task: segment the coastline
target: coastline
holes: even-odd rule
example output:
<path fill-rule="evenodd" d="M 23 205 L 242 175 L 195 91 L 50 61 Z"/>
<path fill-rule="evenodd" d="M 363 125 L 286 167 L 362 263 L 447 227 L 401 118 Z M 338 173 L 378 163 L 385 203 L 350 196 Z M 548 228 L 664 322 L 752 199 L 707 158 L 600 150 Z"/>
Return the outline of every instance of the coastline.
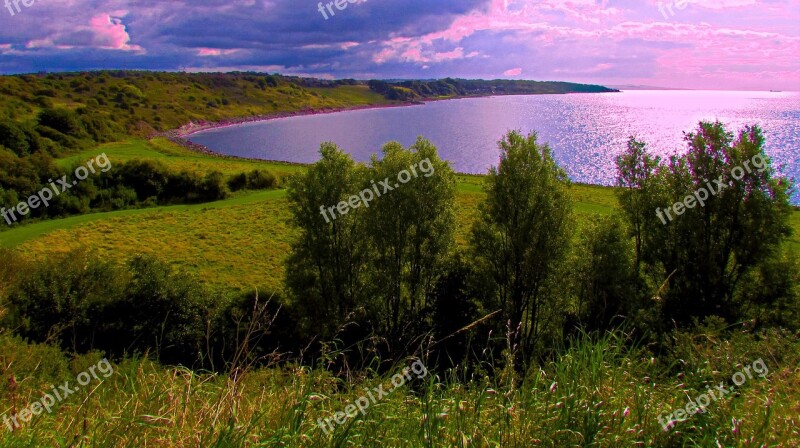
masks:
<path fill-rule="evenodd" d="M 191 121 L 178 128 L 162 132 L 155 133 L 149 138 L 161 137 L 190 150 L 198 152 L 206 155 L 229 159 L 253 160 L 295 164 L 291 162 L 272 160 L 247 158 L 219 153 L 203 145 L 192 142 L 188 138 L 192 135 L 204 131 L 225 128 L 243 124 L 268 121 L 285 118 L 328 114 L 351 111 L 415 106 L 422 105 L 427 101 L 421 102 L 412 102 L 388 104 L 376 104 L 352 106 L 340 108 L 303 109 L 298 111 L 288 112 L 279 112 L 268 114 L 234 118 L 215 122 L 202 120 L 195 122 Z"/>
<path fill-rule="evenodd" d="M 162 133 L 175 135 L 182 138 L 188 137 L 199 132 L 216 129 L 229 127 L 249 123 L 268 121 L 279 119 L 305 116 L 322 115 L 351 111 L 389 108 L 415 106 L 424 104 L 424 102 L 408 102 L 406 103 L 384 104 L 378 104 L 351 106 L 339 108 L 303 109 L 298 111 L 288 112 L 279 112 L 268 114 L 234 118 L 214 122 L 201 120 L 196 122 L 190 122 L 178 128 Z"/>
<path fill-rule="evenodd" d="M 294 164 L 296 163 L 276 160 L 248 158 L 223 154 L 215 151 L 203 145 L 190 141 L 189 137 L 197 133 L 210 130 L 226 128 L 243 124 L 269 121 L 286 118 L 329 114 L 352 111 L 417 106 L 432 102 L 464 99 L 487 98 L 503 96 L 514 96 L 545 95 L 541 94 L 520 93 L 506 94 L 489 93 L 487 94 L 432 98 L 425 98 L 418 101 L 386 104 L 374 104 L 351 106 L 339 108 L 334 107 L 317 109 L 311 108 L 290 112 L 282 112 L 244 117 L 233 118 L 214 122 L 202 120 L 196 122 L 192 121 L 183 125 L 178 128 L 154 134 L 150 137 L 163 137 L 183 147 L 206 155 L 229 159 L 253 160 L 280 163 Z M 568 92 L 563 94 L 582 94 L 588 92 Z M 620 93 L 619 89 L 608 93 Z"/>

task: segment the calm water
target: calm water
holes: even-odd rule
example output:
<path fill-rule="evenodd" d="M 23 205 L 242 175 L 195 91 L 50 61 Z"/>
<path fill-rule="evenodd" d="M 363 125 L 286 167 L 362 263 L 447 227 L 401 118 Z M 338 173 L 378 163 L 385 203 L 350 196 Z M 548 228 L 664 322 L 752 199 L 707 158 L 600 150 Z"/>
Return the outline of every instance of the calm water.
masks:
<path fill-rule="evenodd" d="M 767 141 L 767 152 L 783 174 L 800 179 L 800 93 L 701 91 L 628 91 L 620 93 L 522 96 L 508 96 L 444 101 L 409 107 L 353 111 L 324 115 L 296 117 L 233 126 L 194 134 L 190 139 L 223 154 L 273 160 L 310 163 L 317 160 L 319 144 L 324 141 L 333 141 L 353 155 L 356 160 L 365 161 L 387 141 L 395 140 L 409 146 L 420 134 L 432 141 L 458 172 L 483 173 L 498 161 L 497 140 L 509 129 L 538 132 L 541 141 L 550 143 L 558 161 L 575 181 L 607 185 L 613 183 L 615 173 L 614 158 L 625 146 L 628 136 L 635 135 L 647 142 L 652 151 L 662 156 L 684 151 L 683 132 L 693 130 L 700 120 L 721 120 L 735 131 L 750 123 L 762 125 Z M 800 195 L 794 194 L 794 203 L 800 202 Z"/>

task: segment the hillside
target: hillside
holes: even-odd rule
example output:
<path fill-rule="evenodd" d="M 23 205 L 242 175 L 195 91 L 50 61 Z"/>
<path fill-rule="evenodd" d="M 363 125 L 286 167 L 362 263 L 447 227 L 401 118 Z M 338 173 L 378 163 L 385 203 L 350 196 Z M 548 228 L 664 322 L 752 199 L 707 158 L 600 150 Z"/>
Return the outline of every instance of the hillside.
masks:
<path fill-rule="evenodd" d="M 326 109 L 338 109 L 368 105 L 382 105 L 422 100 L 493 94 L 533 94 L 613 91 L 603 87 L 560 82 L 457 80 L 384 82 L 347 80 L 332 81 L 256 73 L 174 73 L 123 71 L 97 71 L 99 72 L 15 75 L 0 77 L 0 119 L 24 123 L 33 121 L 40 109 L 54 107 L 61 107 L 90 114 L 107 122 L 119 134 L 145 135 L 151 132 L 177 128 L 191 121 L 216 121 L 289 112 Z"/>

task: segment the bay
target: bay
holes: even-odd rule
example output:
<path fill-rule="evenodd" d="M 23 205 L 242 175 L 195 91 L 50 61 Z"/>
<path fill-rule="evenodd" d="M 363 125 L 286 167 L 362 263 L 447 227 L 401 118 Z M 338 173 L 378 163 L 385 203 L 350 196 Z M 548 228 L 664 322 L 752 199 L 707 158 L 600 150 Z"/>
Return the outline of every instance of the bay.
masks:
<path fill-rule="evenodd" d="M 497 142 L 506 131 L 516 129 L 526 133 L 536 131 L 540 140 L 553 148 L 556 159 L 575 182 L 612 185 L 615 177 L 614 159 L 624 148 L 629 136 L 635 136 L 647 142 L 651 151 L 664 157 L 685 151 L 684 133 L 694 130 L 700 120 L 720 120 L 736 133 L 747 124 L 760 124 L 766 137 L 766 150 L 780 174 L 800 180 L 800 92 L 696 91 L 638 90 L 617 93 L 486 97 L 438 101 L 407 107 L 369 109 L 275 119 L 214 129 L 192 134 L 188 139 L 223 154 L 244 157 L 304 163 L 312 163 L 319 159 L 318 146 L 325 141 L 335 142 L 359 161 L 366 161 L 388 141 L 397 141 L 410 146 L 420 134 L 437 145 L 442 158 L 450 161 L 455 170 L 466 173 L 483 173 L 498 162 Z M 800 195 L 795 191 L 792 202 L 800 203 Z"/>

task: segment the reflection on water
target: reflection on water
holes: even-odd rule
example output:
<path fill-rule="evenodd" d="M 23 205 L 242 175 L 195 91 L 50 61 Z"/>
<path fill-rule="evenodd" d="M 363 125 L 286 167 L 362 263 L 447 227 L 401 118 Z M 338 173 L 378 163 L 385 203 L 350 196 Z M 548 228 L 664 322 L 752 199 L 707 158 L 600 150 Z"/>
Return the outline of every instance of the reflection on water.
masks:
<path fill-rule="evenodd" d="M 783 174 L 800 180 L 800 94 L 791 92 L 665 91 L 627 91 L 620 93 L 520 96 L 509 96 L 441 101 L 420 106 L 354 111 L 331 114 L 288 118 L 248 124 L 202 132 L 192 136 L 191 140 L 225 154 L 247 157 L 309 163 L 317 160 L 319 144 L 324 141 L 333 141 L 361 161 L 367 161 L 385 142 L 395 140 L 409 146 L 419 134 L 430 139 L 458 172 L 483 173 L 498 160 L 497 140 L 509 129 L 538 132 L 541 140 L 550 144 L 559 162 L 575 181 L 608 185 L 614 182 L 614 158 L 623 149 L 629 136 L 634 135 L 646 141 L 654 153 L 664 156 L 685 150 L 682 133 L 694 130 L 699 120 L 719 120 L 736 132 L 746 124 L 760 124 L 765 131 L 767 152 Z M 793 202 L 800 203 L 800 195 L 795 193 Z"/>

